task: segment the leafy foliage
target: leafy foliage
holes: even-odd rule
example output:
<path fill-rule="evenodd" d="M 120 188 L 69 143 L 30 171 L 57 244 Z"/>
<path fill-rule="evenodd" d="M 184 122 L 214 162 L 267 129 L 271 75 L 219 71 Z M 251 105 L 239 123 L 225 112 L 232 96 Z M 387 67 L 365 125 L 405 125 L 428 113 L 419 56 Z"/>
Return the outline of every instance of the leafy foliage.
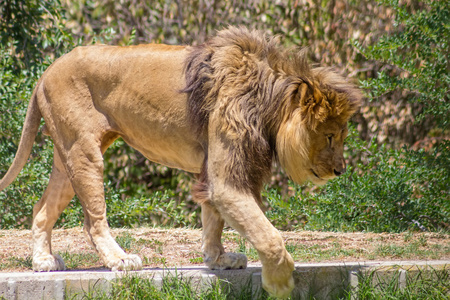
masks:
<path fill-rule="evenodd" d="M 59 54 L 62 47 L 71 43 L 71 36 L 62 30 L 63 26 L 60 19 L 58 1 L 26 1 L 7 1 L 1 7 L 2 16 L 0 20 L 0 112 L 0 156 L 2 160 L 0 167 L 0 174 L 5 174 L 13 158 L 12 154 L 16 152 L 28 101 L 39 77 L 48 65 L 51 58 L 47 53 Z M 0 203 L 2 203 L 2 215 L 0 222 L 0 228 L 29 227 L 33 204 L 40 198 L 47 183 L 52 161 L 52 144 L 44 140 L 40 134 L 37 140 L 39 147 L 35 147 L 32 153 L 33 160 L 25 167 L 20 176 L 20 180 L 16 180 L 10 188 L 0 193 Z"/>
<path fill-rule="evenodd" d="M 374 143 L 368 144 L 357 139 L 353 143 L 367 146 L 366 151 L 370 152 L 368 158 L 360 162 L 354 167 L 350 167 L 344 175 L 337 179 L 332 181 L 316 192 L 309 192 L 303 187 L 295 187 L 295 195 L 288 200 L 286 204 L 280 204 L 276 197 L 269 197 L 268 200 L 277 212 L 268 214 L 275 223 L 283 226 L 290 225 L 292 229 L 301 228 L 312 230 L 351 231 L 396 232 L 411 230 L 448 230 L 450 222 L 450 151 L 443 151 L 438 155 L 439 149 L 445 149 L 450 147 L 450 142 L 446 142 L 433 152 L 419 151 L 413 151 L 405 148 L 401 150 L 388 149 L 384 146 L 380 146 Z M 304 221 L 299 223 L 299 215 Z M 280 211 L 283 206 L 288 208 Z"/>
<path fill-rule="evenodd" d="M 362 151 L 354 167 L 350 167 L 347 173 L 315 192 L 311 192 L 303 188 L 296 188 L 295 194 L 284 206 L 290 208 L 281 210 L 281 214 L 270 215 L 276 223 L 289 224 L 295 228 L 303 228 L 321 230 L 393 232 L 408 230 L 450 230 L 450 141 L 443 139 L 431 150 L 414 150 L 405 146 L 400 149 L 390 149 L 385 145 L 377 145 L 375 138 L 369 143 L 357 139 L 354 132 L 352 137 L 348 140 L 350 149 Z M 449 77 L 448 45 L 450 33 L 449 26 L 450 13 L 447 1 L 424 1 L 423 7 L 414 12 L 410 12 L 410 7 L 400 5 L 398 1 L 383 1 L 395 8 L 398 31 L 391 35 L 384 36 L 375 45 L 365 48 L 355 43 L 368 58 L 379 60 L 389 64 L 377 78 L 363 81 L 362 85 L 368 89 L 369 96 L 375 101 L 380 101 L 380 96 L 395 89 L 407 90 L 413 92 L 407 99 L 411 102 L 419 102 L 424 108 L 422 118 L 431 116 L 442 131 L 447 128 L 450 115 L 450 102 L 448 97 Z M 304 223 L 295 224 L 294 216 L 289 213 L 292 208 L 303 215 Z M 276 197 L 268 197 L 270 203 L 281 206 Z M 301 198 L 301 204 L 295 204 Z"/>
<path fill-rule="evenodd" d="M 376 44 L 363 49 L 357 41 L 355 44 L 367 58 L 377 60 L 391 65 L 379 73 L 377 78 L 367 80 L 362 82 L 363 87 L 368 87 L 371 98 L 377 98 L 396 89 L 406 90 L 411 92 L 409 100 L 418 102 L 423 105 L 424 110 L 421 116 L 423 119 L 427 115 L 431 115 L 440 127 L 447 128 L 450 124 L 450 100 L 449 96 L 450 76 L 450 65 L 448 60 L 450 52 L 450 7 L 448 1 L 436 1 L 428 0 L 421 3 L 422 8 L 412 13 L 410 7 L 400 4 L 398 0 L 386 0 L 382 3 L 390 4 L 395 11 L 397 31 L 393 34 L 382 37 Z"/>
<path fill-rule="evenodd" d="M 65 11 L 61 5 L 59 0 L 51 0 L 43 2 L 35 1 L 24 1 L 11 0 L 4 1 L 0 7 L 1 16 L 0 23 L 0 39 L 2 48 L 9 52 L 8 59 L 12 61 L 8 64 L 8 69 L 14 70 L 16 74 L 21 71 L 30 73 L 37 72 L 37 75 L 45 69 L 48 65 L 49 60 L 61 55 L 67 48 L 72 46 L 72 36 L 66 31 L 62 15 Z"/>
<path fill-rule="evenodd" d="M 264 30 L 272 34 L 278 34 L 285 45 L 310 46 L 311 60 L 322 65 L 333 65 L 360 79 L 372 101 L 358 117 L 358 129 L 367 141 L 359 140 L 356 133 L 350 138 L 348 155 L 353 164 L 346 174 L 321 188 L 287 186 L 285 175 L 277 169 L 265 194 L 271 207 L 266 214 L 279 229 L 289 229 L 399 231 L 411 229 L 428 230 L 449 229 L 450 144 L 444 141 L 447 133 L 450 107 L 448 95 L 449 77 L 449 1 L 411 1 L 406 5 L 394 0 L 381 1 L 388 6 L 376 5 L 373 0 L 278 1 L 178 1 L 170 3 L 164 0 L 148 1 L 66 1 L 8 0 L 0 5 L 0 174 L 5 174 L 16 152 L 28 100 L 39 77 L 53 60 L 77 45 L 93 43 L 129 44 L 146 42 L 185 43 L 201 43 L 216 30 L 228 24 L 243 25 Z M 105 154 L 105 190 L 110 226 L 131 227 L 145 224 L 173 226 L 200 225 L 199 210 L 190 197 L 191 177 L 184 173 L 151 163 L 119 139 Z M 39 135 L 30 161 L 12 186 L 0 193 L 1 216 L 0 228 L 29 227 L 31 223 L 32 207 L 42 195 L 50 173 L 53 147 L 49 139 Z M 386 140 L 370 135 L 386 136 L 395 129 L 394 139 L 413 143 L 436 131 L 440 144 L 430 150 L 394 149 L 379 143 Z M 82 209 L 75 197 L 59 220 L 56 226 L 77 226 L 83 223 Z M 410 104 L 403 115 L 407 122 L 396 122 L 398 104 L 403 100 Z M 423 121 L 421 127 L 407 127 L 404 123 L 412 123 L 418 113 Z M 392 125 L 386 126 L 378 118 L 381 114 L 383 120 L 393 119 Z M 289 194 L 287 202 L 279 191 Z M 379 39 L 385 31 L 392 32 Z M 420 131 L 417 136 L 410 133 Z"/>

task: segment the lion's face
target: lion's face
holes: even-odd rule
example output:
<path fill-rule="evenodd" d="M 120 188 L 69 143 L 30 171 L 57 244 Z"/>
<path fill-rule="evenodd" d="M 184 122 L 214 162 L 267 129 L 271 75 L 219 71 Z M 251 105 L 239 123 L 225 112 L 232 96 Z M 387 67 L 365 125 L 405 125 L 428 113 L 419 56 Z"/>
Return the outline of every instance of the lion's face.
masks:
<path fill-rule="evenodd" d="M 327 181 L 336 177 L 344 173 L 346 169 L 346 165 L 343 154 L 345 136 L 346 137 L 348 133 L 346 122 L 343 124 L 334 120 L 330 120 L 319 125 L 316 131 L 310 133 L 310 138 L 309 159 L 310 169 L 309 180 L 316 184 L 323 184 Z"/>
<path fill-rule="evenodd" d="M 344 142 L 348 132 L 347 127 L 347 122 L 343 123 L 332 119 L 319 124 L 315 131 L 311 130 L 301 122 L 300 114 L 297 114 L 280 129 L 280 133 L 277 140 L 279 161 L 288 174 L 295 182 L 300 184 L 308 180 L 318 185 L 323 185 L 329 180 L 334 178 L 344 173 L 346 168 L 346 164 L 343 156 Z"/>
<path fill-rule="evenodd" d="M 291 178 L 298 183 L 302 183 L 307 180 L 311 181 L 315 184 L 321 185 L 345 172 L 346 166 L 343 154 L 344 141 L 348 133 L 347 124 L 349 118 L 359 106 L 359 99 L 348 92 L 344 92 L 329 85 L 315 84 L 312 88 L 306 84 L 301 84 L 298 91 L 291 103 L 291 111 L 285 121 L 281 124 L 277 137 L 277 154 L 281 164 Z"/>

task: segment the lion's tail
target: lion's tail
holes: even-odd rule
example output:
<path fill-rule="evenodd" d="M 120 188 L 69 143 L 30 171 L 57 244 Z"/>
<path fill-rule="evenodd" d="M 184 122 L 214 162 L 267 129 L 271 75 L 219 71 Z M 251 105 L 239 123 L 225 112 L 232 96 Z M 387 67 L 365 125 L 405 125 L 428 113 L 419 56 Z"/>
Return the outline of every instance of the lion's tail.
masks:
<path fill-rule="evenodd" d="M 40 122 L 42 116 L 38 106 L 36 93 L 39 86 L 39 83 L 34 91 L 32 96 L 28 107 L 22 132 L 22 134 L 17 152 L 12 164 L 9 169 L 5 175 L 0 181 L 0 191 L 4 189 L 11 184 L 18 175 L 25 165 L 31 153 L 35 138 L 37 134 L 39 128 Z"/>

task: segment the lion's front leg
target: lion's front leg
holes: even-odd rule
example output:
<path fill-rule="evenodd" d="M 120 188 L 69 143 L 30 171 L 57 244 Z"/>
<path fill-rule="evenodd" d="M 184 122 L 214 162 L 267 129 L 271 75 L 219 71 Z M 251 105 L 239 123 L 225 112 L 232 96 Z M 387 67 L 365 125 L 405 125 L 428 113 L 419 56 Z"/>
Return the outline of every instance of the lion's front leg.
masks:
<path fill-rule="evenodd" d="M 289 296 L 294 287 L 293 273 L 294 269 L 294 261 L 286 250 L 282 237 L 265 216 L 258 203 L 256 196 L 256 190 L 262 186 L 262 176 L 258 177 L 258 170 L 261 170 L 261 166 L 254 166 L 255 161 L 251 161 L 248 153 L 244 162 L 242 155 L 249 149 L 238 148 L 249 142 L 234 139 L 235 135 L 220 134 L 221 126 L 219 121 L 216 125 L 214 120 L 221 120 L 212 118 L 210 122 L 207 168 L 207 184 L 211 206 L 217 211 L 225 222 L 236 230 L 252 244 L 257 251 L 262 264 L 262 284 L 264 289 L 274 296 L 282 298 Z M 252 153 L 253 157 L 259 153 Z"/>
<path fill-rule="evenodd" d="M 238 253 L 226 253 L 221 242 L 221 238 L 224 222 L 217 211 L 209 202 L 206 202 L 201 204 L 202 212 L 202 219 L 203 231 L 202 248 L 205 264 L 211 269 L 216 269 L 220 270 L 227 269 L 244 269 L 247 265 L 247 258 L 244 254 Z"/>
<path fill-rule="evenodd" d="M 271 224 L 263 213 L 255 200 L 250 194 L 246 194 L 236 190 L 231 186 L 215 182 L 214 185 L 213 203 L 226 222 L 240 233 L 244 237 L 250 241 L 257 251 L 262 264 L 262 284 L 264 289 L 274 296 L 284 298 L 289 296 L 294 287 L 294 280 L 292 274 L 294 270 L 294 262 L 292 258 L 285 248 L 284 243 L 280 234 Z"/>

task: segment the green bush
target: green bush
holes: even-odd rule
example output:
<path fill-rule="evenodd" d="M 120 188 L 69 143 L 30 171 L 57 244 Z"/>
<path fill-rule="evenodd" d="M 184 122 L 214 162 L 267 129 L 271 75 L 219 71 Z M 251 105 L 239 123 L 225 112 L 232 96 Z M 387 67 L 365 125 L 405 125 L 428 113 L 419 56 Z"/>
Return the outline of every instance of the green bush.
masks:
<path fill-rule="evenodd" d="M 0 168 L 0 174 L 5 174 L 12 162 L 14 153 L 16 152 L 26 111 L 28 101 L 31 96 L 34 86 L 54 55 L 59 55 L 63 49 L 72 42 L 71 37 L 62 30 L 61 19 L 58 13 L 60 6 L 59 1 L 8 1 L 0 7 L 2 16 L 0 20 L 0 154 L 2 161 Z M 35 147 L 31 155 L 32 159 L 26 166 L 12 186 L 0 193 L 0 201 L 2 209 L 2 216 L 0 220 L 0 228 L 29 227 L 31 223 L 32 207 L 42 194 L 47 183 L 52 162 L 52 144 L 47 141 L 39 134 L 37 141 L 40 147 Z"/>
<path fill-rule="evenodd" d="M 399 149 L 390 149 L 385 145 L 378 145 L 374 140 L 368 143 L 358 139 L 355 133 L 348 139 L 349 149 L 353 149 L 352 157 L 356 150 L 361 151 L 354 167 L 349 167 L 347 173 L 315 192 L 297 186 L 295 196 L 291 197 L 286 204 L 280 203 L 279 198 L 270 193 L 268 199 L 274 208 L 268 212 L 268 216 L 276 223 L 285 226 L 318 230 L 397 232 L 408 230 L 450 230 L 450 141 L 445 139 L 450 119 L 450 104 L 448 89 L 450 83 L 449 66 L 450 8 L 447 1 L 422 1 L 414 11 L 411 6 L 405 6 L 394 0 L 381 2 L 388 4 L 395 10 L 397 31 L 381 38 L 375 45 L 365 48 L 355 41 L 355 44 L 368 59 L 377 60 L 386 65 L 376 78 L 363 81 L 362 86 L 366 88 L 372 101 L 380 101 L 385 94 L 398 90 L 408 93 L 407 100 L 420 103 L 423 109 L 420 119 L 432 117 L 435 122 L 437 131 L 443 134 L 438 143 L 430 150 L 413 150 L 407 147 Z M 303 222 L 298 223 L 292 210 L 302 217 Z"/>
<path fill-rule="evenodd" d="M 375 78 L 361 81 L 372 101 L 382 101 L 384 95 L 400 90 L 409 101 L 420 104 L 423 118 L 434 119 L 440 144 L 429 151 L 414 151 L 410 148 L 396 149 L 357 139 L 356 132 L 348 141 L 351 152 L 347 153 L 355 163 L 346 174 L 321 188 L 290 186 L 291 195 L 286 202 L 279 192 L 270 188 L 264 194 L 271 205 L 267 215 L 279 229 L 305 228 L 319 230 L 341 230 L 400 231 L 409 229 L 436 230 L 449 228 L 449 187 L 450 145 L 444 139 L 448 132 L 450 105 L 448 96 L 449 76 L 448 58 L 450 13 L 447 1 L 411 1 L 410 5 L 400 5 L 398 1 L 382 1 L 391 7 L 386 9 L 374 6 L 372 1 L 349 1 L 348 6 L 336 5 L 335 1 L 305 4 L 305 9 L 298 8 L 297 1 L 249 3 L 243 2 L 238 5 L 217 1 L 215 14 L 196 3 L 180 9 L 181 2 L 167 6 L 165 1 L 157 1 L 154 6 L 143 7 L 137 1 L 119 2 L 107 1 L 108 5 L 100 5 L 95 2 L 75 1 L 67 14 L 58 0 L 42 1 L 22 1 L 12 0 L 1 6 L 0 31 L 0 175 L 5 174 L 17 149 L 27 104 L 37 80 L 51 61 L 80 43 L 69 34 L 67 19 L 76 24 L 70 30 L 78 30 L 78 37 L 91 41 L 129 43 L 152 40 L 165 42 L 200 41 L 230 20 L 235 24 L 244 24 L 283 35 L 283 43 L 290 45 L 311 45 L 313 60 L 341 67 L 363 76 L 357 69 L 374 69 L 374 62 L 383 69 Z M 198 206 L 190 202 L 191 177 L 182 172 L 153 164 L 119 140 L 105 154 L 105 190 L 109 221 L 113 227 L 130 227 L 145 224 L 175 226 L 200 225 Z M 52 161 L 52 142 L 39 134 L 30 160 L 17 180 L 7 190 L 0 192 L 0 205 L 2 209 L 0 228 L 27 228 L 31 225 L 32 206 L 41 196 L 47 183 Z M 84 223 L 81 206 L 75 197 L 58 221 L 57 226 L 76 226 Z M 387 35 L 370 47 L 362 45 L 378 34 L 374 31 L 378 20 L 387 26 L 390 15 L 384 13 L 392 8 L 395 14 L 395 33 Z M 373 12 L 385 19 L 354 21 Z M 361 54 L 351 50 L 348 38 L 352 36 L 358 38 L 353 43 Z M 133 34 L 128 24 L 130 20 L 139 21 Z M 193 10 L 201 10 L 200 18 L 194 17 Z M 223 12 L 229 19 L 218 18 Z M 124 10 L 130 3 L 131 11 Z"/>
<path fill-rule="evenodd" d="M 389 149 L 384 146 L 380 146 L 375 143 L 367 143 L 353 136 L 349 140 L 349 147 L 357 151 L 365 151 L 367 155 L 354 166 L 350 166 L 345 174 L 313 192 L 309 187 L 292 186 L 296 194 L 285 201 L 274 191 L 266 191 L 267 199 L 271 207 L 266 214 L 278 228 L 341 231 L 401 232 L 407 230 L 449 230 L 450 219 L 450 140 L 444 143 L 432 151 L 415 151 L 405 148 L 399 150 Z"/>
<path fill-rule="evenodd" d="M 316 192 L 307 192 L 304 187 L 297 187 L 295 195 L 288 200 L 287 209 L 281 213 L 269 215 L 275 223 L 282 225 L 298 223 L 298 215 L 302 216 L 303 221 L 291 227 L 313 230 L 348 231 L 399 232 L 407 230 L 449 230 L 450 219 L 450 151 L 444 151 L 439 155 L 425 151 L 393 150 L 373 143 L 368 150 L 371 154 L 365 164 L 360 163 L 355 167 L 350 167 L 347 172 L 339 178 L 332 181 Z M 268 197 L 269 202 L 276 207 L 275 211 L 279 210 L 280 204 L 274 197 Z M 450 142 L 446 142 L 441 147 L 450 147 Z"/>
<path fill-rule="evenodd" d="M 417 2 L 418 8 L 413 11 L 412 6 L 401 5 L 399 0 L 384 0 L 379 2 L 390 5 L 395 11 L 396 18 L 395 23 L 397 30 L 391 34 L 385 35 L 374 45 L 364 48 L 355 40 L 354 45 L 369 59 L 380 61 L 384 66 L 383 70 L 379 72 L 377 78 L 370 79 L 362 82 L 362 86 L 368 89 L 370 98 L 375 100 L 386 94 L 399 89 L 409 92 L 408 101 L 417 102 L 423 106 L 421 117 L 432 116 L 438 126 L 445 129 L 450 125 L 450 100 L 449 96 L 450 76 L 449 58 L 450 40 L 450 6 L 448 1 L 437 1 L 429 0 Z"/>

